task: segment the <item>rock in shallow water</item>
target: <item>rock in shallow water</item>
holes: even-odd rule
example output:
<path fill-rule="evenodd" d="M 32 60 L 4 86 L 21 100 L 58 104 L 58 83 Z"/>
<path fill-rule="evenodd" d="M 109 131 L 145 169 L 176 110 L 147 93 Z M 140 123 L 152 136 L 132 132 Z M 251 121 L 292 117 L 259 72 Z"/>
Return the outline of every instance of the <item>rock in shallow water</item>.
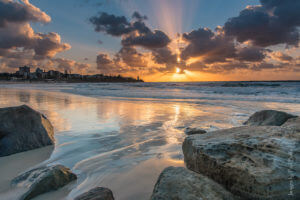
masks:
<path fill-rule="evenodd" d="M 294 128 L 299 121 L 295 120 L 286 124 L 291 128 L 272 126 L 248 126 L 210 132 L 204 135 L 193 135 L 186 138 L 183 144 L 184 159 L 188 168 L 194 171 L 205 175 L 223 185 L 234 194 L 240 196 L 244 199 L 274 200 L 289 199 L 300 199 L 300 137 L 300 132 Z"/>
<path fill-rule="evenodd" d="M 265 110 L 254 113 L 245 123 L 244 121 L 244 125 L 259 126 L 267 125 L 270 126 L 280 126 L 288 120 L 288 119 L 298 117 L 284 112 L 273 110 Z"/>
<path fill-rule="evenodd" d="M 12 154 L 34 149 L 53 144 L 54 143 L 53 128 L 50 122 L 45 116 L 25 105 L 17 107 L 0 108 L 0 156 L 7 156 Z"/>
<path fill-rule="evenodd" d="M 200 134 L 204 134 L 207 132 L 205 130 L 196 128 L 189 128 L 189 127 L 185 129 L 185 134 L 188 135 Z"/>
<path fill-rule="evenodd" d="M 235 199 L 234 196 L 227 191 L 221 186 L 217 183 L 206 177 L 189 170 L 182 167 L 167 167 L 161 174 L 156 184 L 152 195 L 151 200 L 197 200 L 199 199 L 204 200 L 228 200 Z"/>
<path fill-rule="evenodd" d="M 46 167 L 42 167 L 31 170 L 19 176 L 12 180 L 12 185 L 19 185 L 24 186 L 29 188 L 29 190 L 19 199 L 22 200 L 29 200 L 41 194 L 51 191 L 56 190 L 66 185 L 70 182 L 77 179 L 77 176 L 70 171 L 70 169 L 65 167 L 61 165 L 56 165 L 54 166 Z"/>
<path fill-rule="evenodd" d="M 99 187 L 97 187 L 87 192 L 82 194 L 79 196 L 74 199 L 76 200 L 114 200 L 113 194 L 111 190 L 107 188 Z"/>

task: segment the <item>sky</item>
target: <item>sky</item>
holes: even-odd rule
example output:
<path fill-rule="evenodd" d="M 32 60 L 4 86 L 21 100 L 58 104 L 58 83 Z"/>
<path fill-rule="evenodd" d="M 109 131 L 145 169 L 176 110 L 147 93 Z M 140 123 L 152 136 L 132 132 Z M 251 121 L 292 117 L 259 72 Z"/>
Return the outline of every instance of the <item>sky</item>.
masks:
<path fill-rule="evenodd" d="M 266 80 L 300 80 L 300 52 L 299 48 L 300 6 L 300 0 L 170 0 L 29 0 L 0 0 L 0 72 L 15 72 L 19 66 L 28 65 L 34 69 L 38 67 L 48 70 L 68 71 L 72 73 L 91 74 L 107 74 L 139 77 L 146 81 L 164 82 L 169 81 L 215 81 Z"/>

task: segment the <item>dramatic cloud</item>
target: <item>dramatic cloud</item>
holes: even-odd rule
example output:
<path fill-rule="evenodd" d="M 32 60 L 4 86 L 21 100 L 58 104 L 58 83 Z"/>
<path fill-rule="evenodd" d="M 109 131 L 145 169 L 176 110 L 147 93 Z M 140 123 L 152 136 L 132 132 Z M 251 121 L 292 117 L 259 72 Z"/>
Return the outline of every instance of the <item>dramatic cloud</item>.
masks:
<path fill-rule="evenodd" d="M 139 46 L 150 49 L 157 48 L 161 48 L 167 46 L 171 41 L 169 37 L 163 32 L 159 30 L 152 31 L 151 29 L 147 27 L 143 20 L 147 19 L 147 17 L 142 15 L 135 11 L 132 17 L 138 21 L 129 22 L 124 16 L 117 16 L 108 14 L 104 12 L 99 14 L 96 16 L 90 18 L 90 22 L 94 25 L 96 32 L 103 32 L 110 35 L 115 36 L 123 36 L 122 41 L 122 46 Z"/>
<path fill-rule="evenodd" d="M 135 35 L 130 36 L 122 40 L 122 45 L 125 46 L 139 46 L 151 49 L 158 48 L 162 48 L 167 46 L 171 41 L 169 37 L 163 32 L 158 30 L 155 30 L 157 31 L 144 33 L 143 34 L 135 36 Z"/>
<path fill-rule="evenodd" d="M 104 32 L 110 35 L 115 36 L 120 36 L 124 34 L 128 34 L 128 33 L 132 32 L 132 28 L 131 24 L 127 21 L 126 17 L 122 16 L 121 17 L 113 15 L 108 14 L 104 12 L 105 13 L 99 13 L 99 15 L 91 17 L 90 20 L 90 22 L 94 25 L 96 33 L 97 32 Z"/>
<path fill-rule="evenodd" d="M 123 62 L 128 66 L 131 68 L 143 68 L 147 67 L 147 63 L 144 58 L 144 56 L 142 53 L 136 52 L 138 51 L 134 48 L 130 47 L 124 47 L 116 54 L 116 58 L 115 61 L 118 62 L 122 61 Z"/>
<path fill-rule="evenodd" d="M 36 22 L 47 23 L 51 21 L 50 16 L 43 12 L 38 8 L 30 4 L 28 0 L 13 1 L 11 0 L 0 0 L 0 66 L 2 71 L 6 70 L 10 71 L 14 68 L 25 65 L 41 67 L 48 69 L 68 70 L 81 71 L 86 70 L 89 65 L 80 63 L 75 61 L 62 58 L 54 58 L 55 55 L 60 52 L 65 51 L 71 48 L 69 44 L 61 42 L 61 38 L 59 34 L 53 32 L 47 33 L 38 33 L 34 31 L 30 24 L 32 22 Z"/>
<path fill-rule="evenodd" d="M 250 46 L 251 47 L 246 47 L 239 49 L 237 53 L 235 58 L 241 61 L 257 62 L 261 61 L 265 59 L 267 50 L 263 48 L 258 47 L 254 47 Z"/>
<path fill-rule="evenodd" d="M 256 6 L 248 6 L 245 10 L 241 11 L 238 17 L 234 17 L 228 20 L 225 24 L 224 28 L 226 35 L 232 36 L 236 37 L 239 42 L 251 41 L 254 45 L 258 46 L 265 47 L 272 45 L 283 44 L 298 46 L 299 40 L 300 13 L 300 0 L 261 0 L 262 5 Z"/>
<path fill-rule="evenodd" d="M 200 57 L 207 62 L 213 62 L 226 61 L 226 58 L 233 58 L 235 55 L 235 51 L 236 51 L 234 43 L 232 39 L 227 37 L 220 33 L 220 34 L 215 33 L 207 28 L 200 28 L 197 30 L 195 30 L 189 33 L 183 33 L 183 40 L 187 42 L 188 44 L 181 53 L 181 57 L 186 60 L 191 57 Z"/>
<path fill-rule="evenodd" d="M 272 70 L 279 71 L 283 69 L 290 70 L 298 69 L 300 64 L 297 60 L 290 55 L 280 52 L 274 45 L 284 44 L 288 47 L 292 46 L 297 48 L 299 43 L 300 9 L 300 0 L 260 0 L 261 5 L 252 6 L 248 6 L 236 17 L 228 19 L 224 26 L 219 26 L 214 30 L 207 28 L 200 28 L 187 33 L 178 34 L 178 44 L 175 44 L 175 38 L 171 38 L 161 30 L 154 30 L 147 26 L 147 16 L 134 12 L 130 20 L 123 16 L 117 16 L 105 13 L 101 13 L 96 16 L 90 18 L 90 22 L 94 25 L 95 31 L 104 33 L 121 38 L 121 50 L 110 58 L 107 54 L 100 53 L 97 58 L 97 67 L 102 71 L 112 73 L 121 73 L 141 71 L 168 73 L 174 73 L 176 68 L 180 68 L 183 75 L 185 70 L 209 73 L 230 73 L 234 71 L 251 71 Z"/>
<path fill-rule="evenodd" d="M 153 58 L 156 63 L 161 64 L 177 64 L 177 55 L 173 54 L 171 50 L 169 48 L 165 47 L 166 48 L 162 48 L 154 49 L 152 52 Z"/>
<path fill-rule="evenodd" d="M 6 26 L 9 22 L 16 23 L 21 23 L 30 21 L 34 22 L 38 22 L 47 23 L 51 21 L 51 18 L 47 14 L 43 12 L 38 8 L 30 4 L 28 0 L 21 0 L 21 2 L 22 3 L 9 0 L 0 0 L 0 27 L 2 27 Z"/>

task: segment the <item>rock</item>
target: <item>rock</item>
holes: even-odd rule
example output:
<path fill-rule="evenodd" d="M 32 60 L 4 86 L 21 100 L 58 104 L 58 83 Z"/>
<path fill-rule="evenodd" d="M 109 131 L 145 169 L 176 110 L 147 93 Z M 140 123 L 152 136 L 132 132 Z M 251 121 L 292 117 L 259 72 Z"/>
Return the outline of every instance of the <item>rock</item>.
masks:
<path fill-rule="evenodd" d="M 282 126 L 283 127 L 295 130 L 296 131 L 300 132 L 300 117 L 295 117 L 297 118 L 292 118 L 285 122 Z"/>
<path fill-rule="evenodd" d="M 25 105 L 17 107 L 0 108 L 0 157 L 7 156 L 12 154 L 34 149 L 53 144 L 54 142 L 53 128 L 50 122 L 45 116 Z"/>
<path fill-rule="evenodd" d="M 77 179 L 76 175 L 72 173 L 70 169 L 65 167 L 61 165 L 56 165 L 54 166 L 46 167 L 42 167 L 31 170 L 19 176 L 12 180 L 12 185 L 23 186 L 27 187 L 30 189 L 19 199 L 22 200 L 28 200 L 33 198 L 41 194 L 51 191 L 56 190 L 66 185 L 72 181 Z"/>
<path fill-rule="evenodd" d="M 242 199 L 276 200 L 283 199 L 300 199 L 300 182 L 299 178 L 300 174 L 300 132 L 292 128 L 281 127 L 277 126 L 246 126 L 216 131 L 201 135 L 192 135 L 187 137 L 183 144 L 184 159 L 186 163 L 187 168 L 207 176 L 219 183 L 234 194 L 242 197 Z"/>
<path fill-rule="evenodd" d="M 197 200 L 201 199 L 202 200 L 228 200 L 235 199 L 234 196 L 217 183 L 206 177 L 186 169 L 182 167 L 168 167 L 161 173 L 156 184 L 151 197 L 151 200 Z"/>
<path fill-rule="evenodd" d="M 207 133 L 205 130 L 196 128 L 189 128 L 189 127 L 185 129 L 185 134 L 188 135 L 200 134 L 204 134 Z"/>
<path fill-rule="evenodd" d="M 74 199 L 76 200 L 114 200 L 113 194 L 111 190 L 107 188 L 99 187 L 97 187 L 87 192 L 82 194 L 79 196 Z"/>
<path fill-rule="evenodd" d="M 260 126 L 264 125 L 275 126 L 280 126 L 288 120 L 288 119 L 298 117 L 284 112 L 273 110 L 265 110 L 254 113 L 245 123 L 244 121 L 244 125 Z"/>

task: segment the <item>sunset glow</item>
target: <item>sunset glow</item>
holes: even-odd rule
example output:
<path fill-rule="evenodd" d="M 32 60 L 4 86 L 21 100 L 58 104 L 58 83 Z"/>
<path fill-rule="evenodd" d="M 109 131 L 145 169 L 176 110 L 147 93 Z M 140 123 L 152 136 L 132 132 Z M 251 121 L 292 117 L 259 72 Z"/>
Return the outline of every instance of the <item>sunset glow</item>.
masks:
<path fill-rule="evenodd" d="M 0 43 L 0 71 L 5 72 L 13 72 L 20 66 L 28 65 L 35 69 L 67 71 L 84 74 L 120 75 L 124 76 L 139 77 L 146 81 L 182 81 L 232 80 L 298 80 L 300 76 L 299 41 L 299 34 L 298 13 L 294 13 L 293 21 L 286 22 L 285 15 L 293 14 L 294 10 L 286 9 L 287 13 L 281 14 L 281 5 L 258 0 L 251 0 L 228 2 L 219 1 L 212 3 L 206 0 L 202 1 L 194 0 L 156 0 L 142 1 L 134 0 L 122 1 L 116 0 L 110 1 L 96 0 L 72 2 L 70 13 L 64 11 L 70 8 L 70 2 L 60 2 L 60 9 L 56 5 L 56 1 L 43 2 L 36 0 L 26 1 L 2 0 L 1 6 L 22 7 L 22 11 L 14 10 L 15 15 L 27 14 L 17 20 L 3 16 L 0 20 L 0 35 L 6 43 Z M 273 23 L 260 25 L 265 20 L 256 20 L 253 25 L 248 20 L 259 16 L 260 11 Z M 205 74 L 205 80 L 198 76 L 192 77 L 184 71 L 187 70 L 193 74 Z M 178 79 L 173 77 L 174 72 L 185 76 Z M 273 33 L 272 37 L 264 33 Z M 262 31 L 256 27 L 263 27 Z"/>

